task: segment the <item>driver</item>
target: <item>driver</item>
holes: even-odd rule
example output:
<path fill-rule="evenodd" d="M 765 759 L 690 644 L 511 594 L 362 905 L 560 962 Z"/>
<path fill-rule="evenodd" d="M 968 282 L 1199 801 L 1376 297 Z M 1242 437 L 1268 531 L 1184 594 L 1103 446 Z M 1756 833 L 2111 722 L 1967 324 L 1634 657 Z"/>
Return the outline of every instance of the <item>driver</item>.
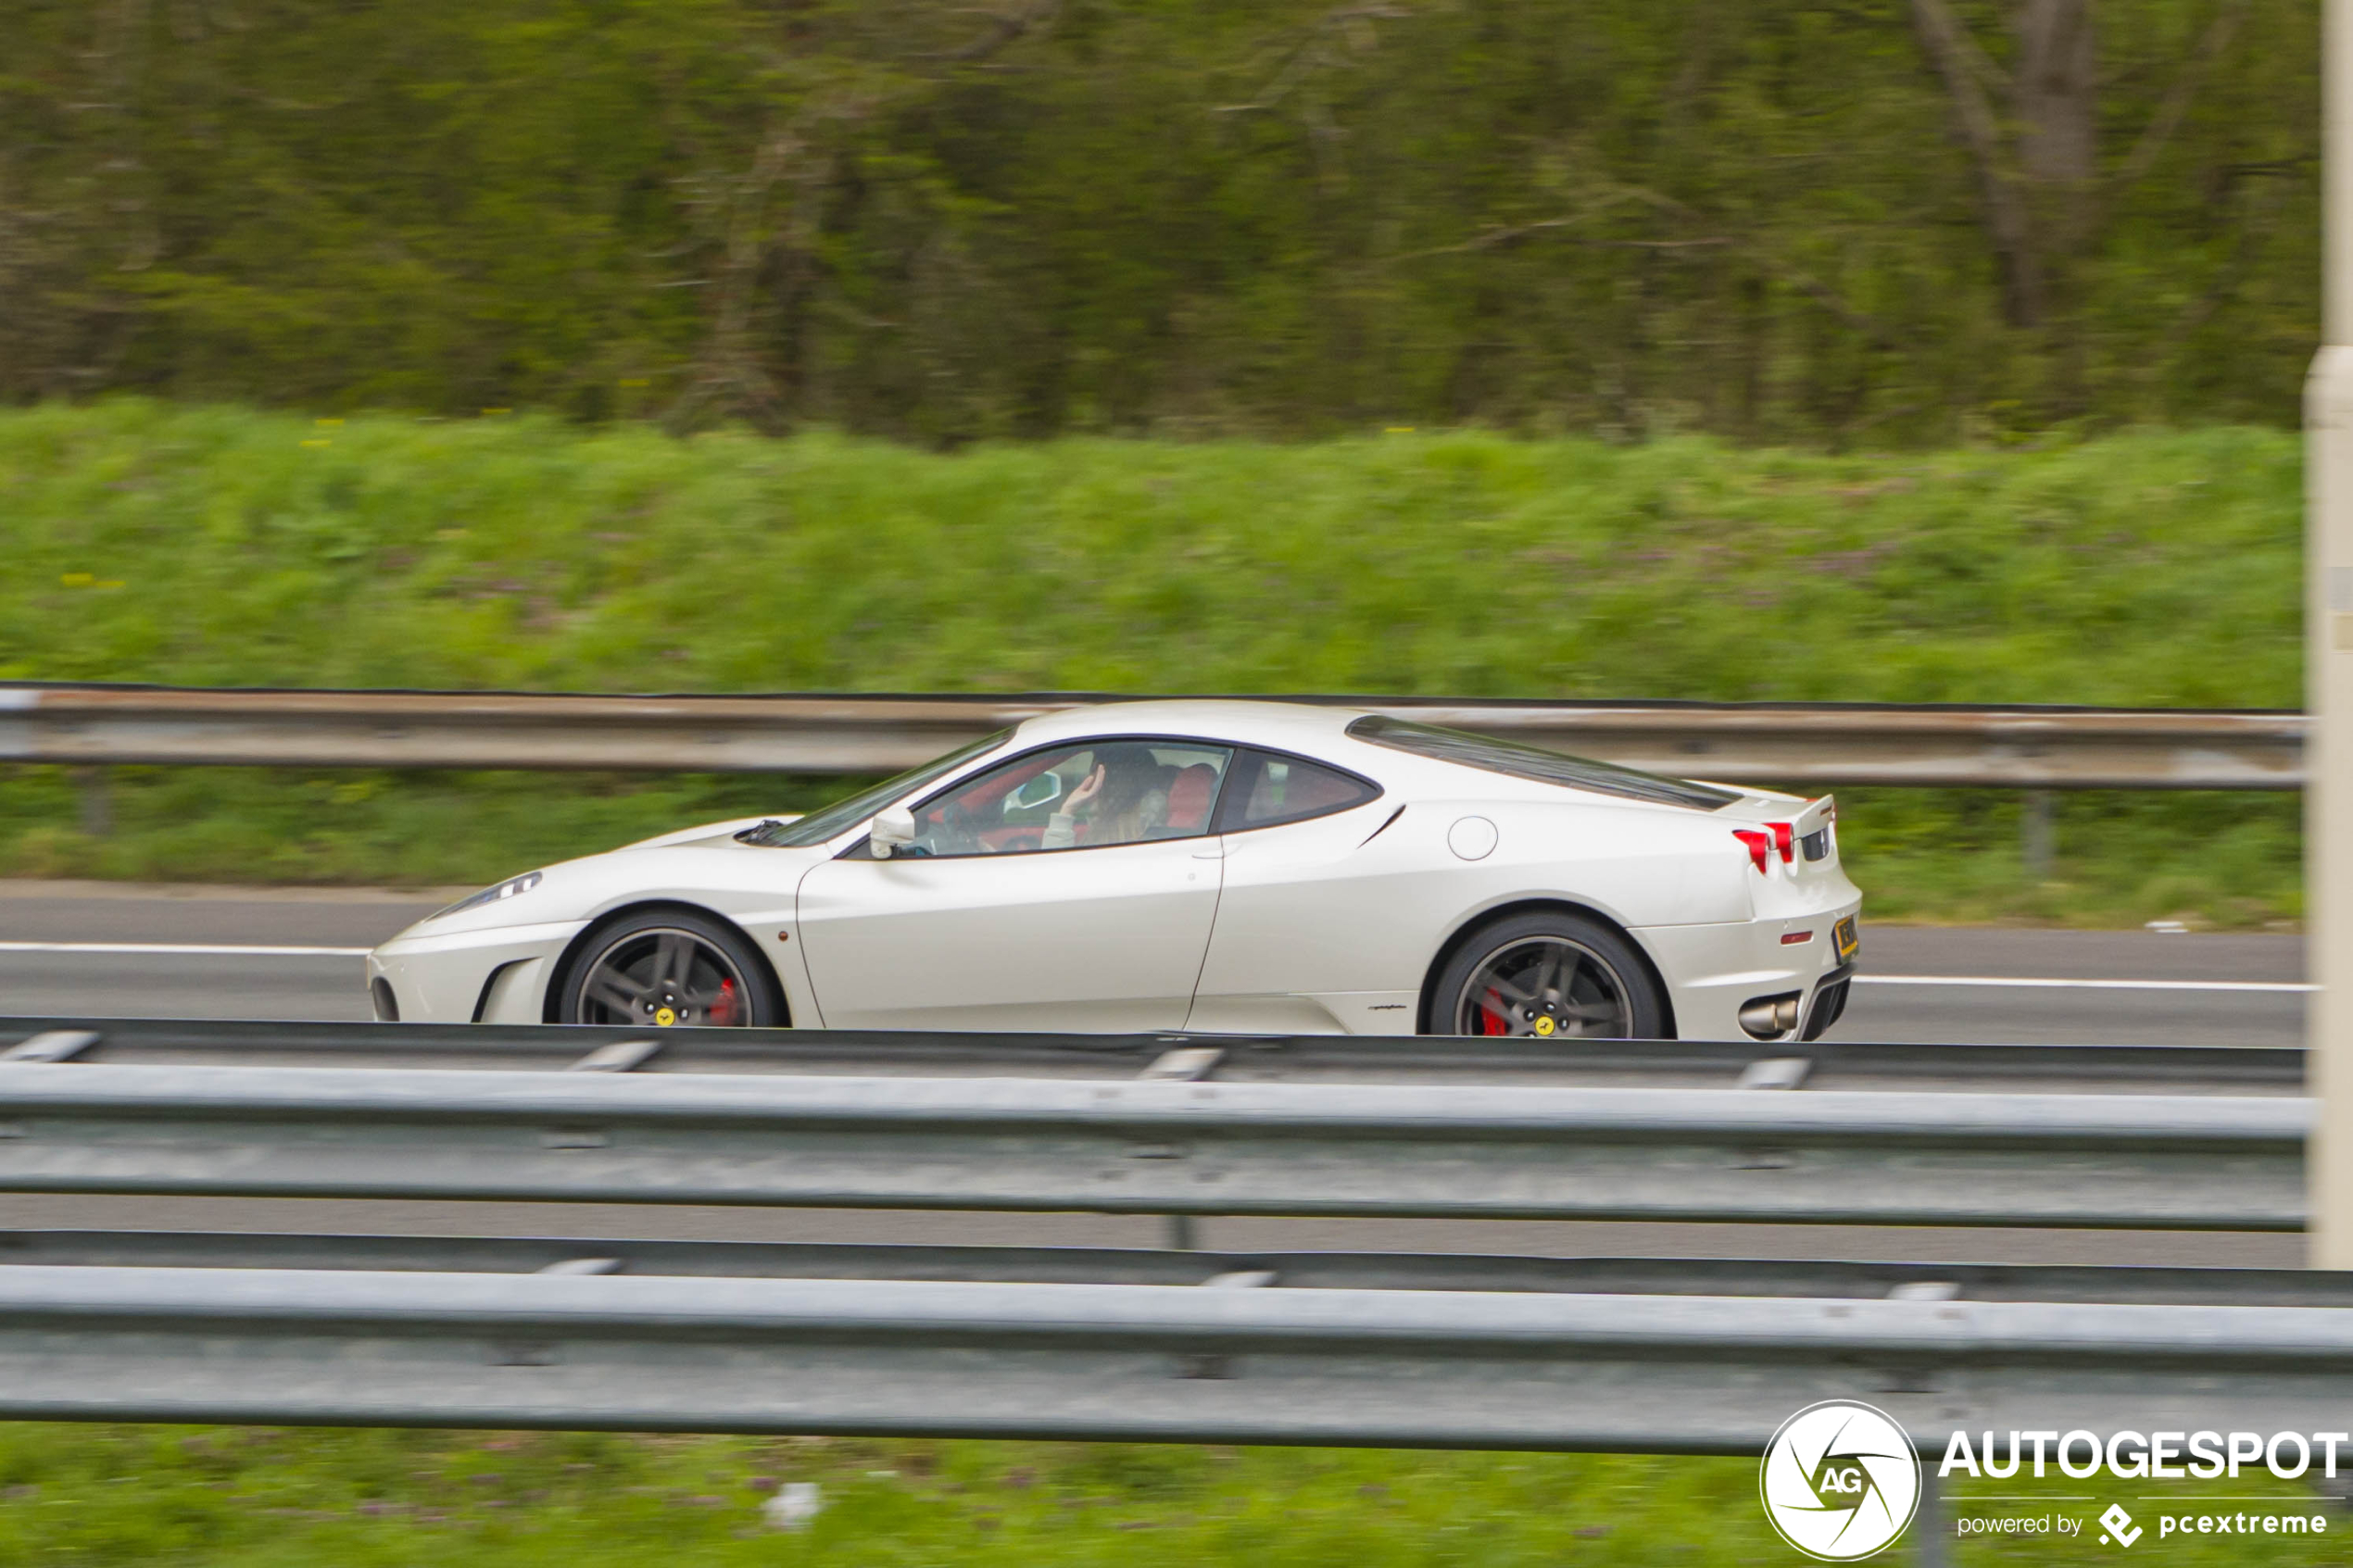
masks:
<path fill-rule="evenodd" d="M 1152 836 L 1167 821 L 1168 798 L 1160 766 L 1144 747 L 1100 751 L 1095 768 L 1066 797 L 1063 809 L 1051 813 L 1039 844 L 1045 849 L 1075 847 L 1082 841 L 1101 846 L 1137 842 Z"/>

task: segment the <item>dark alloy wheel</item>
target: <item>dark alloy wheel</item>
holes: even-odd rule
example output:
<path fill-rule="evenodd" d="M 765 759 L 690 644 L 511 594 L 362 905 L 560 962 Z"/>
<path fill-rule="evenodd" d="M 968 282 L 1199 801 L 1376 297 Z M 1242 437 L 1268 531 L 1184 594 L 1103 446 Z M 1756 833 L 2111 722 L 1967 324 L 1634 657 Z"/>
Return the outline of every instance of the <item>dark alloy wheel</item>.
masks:
<path fill-rule="evenodd" d="M 597 934 L 570 968 L 559 1009 L 559 1019 L 568 1022 L 651 1027 L 778 1025 L 785 1022 L 785 1009 L 773 978 L 741 935 L 716 921 L 681 910 L 652 910 L 625 919 Z"/>
<path fill-rule="evenodd" d="M 1504 918 L 1475 933 L 1445 965 L 1433 993 L 1430 1025 L 1439 1034 L 1557 1038 L 1657 1038 L 1664 1033 L 1666 1010 L 1646 967 L 1624 937 L 1599 922 L 1565 912 L 1539 912 Z"/>

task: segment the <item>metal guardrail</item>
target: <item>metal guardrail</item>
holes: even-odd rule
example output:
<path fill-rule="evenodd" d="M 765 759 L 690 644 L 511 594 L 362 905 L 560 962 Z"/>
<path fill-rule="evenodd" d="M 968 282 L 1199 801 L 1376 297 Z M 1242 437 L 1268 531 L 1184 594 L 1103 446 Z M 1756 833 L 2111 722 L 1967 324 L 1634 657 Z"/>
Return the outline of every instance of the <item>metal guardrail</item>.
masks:
<path fill-rule="evenodd" d="M 1755 1453 L 1790 1412 L 1820 1399 L 1866 1397 L 1936 1453 L 1954 1429 L 2330 1430 L 2353 1395 L 2353 1276 L 2297 1272 L 757 1243 L 596 1238 L 27 1231 L 0 1234 L 0 1419 L 317 1423 Z M 0 1191 L 525 1199 L 1217 1214 L 1614 1218 L 2256 1229 L 2300 1225 L 2309 1099 L 2279 1091 L 2284 1052 L 2252 1094 L 1920 1092 L 1939 1047 L 1863 1047 L 1854 1059 L 1916 1080 L 1906 1092 L 1562 1086 L 1641 1056 L 1647 1043 L 1549 1042 L 1532 1082 L 1466 1084 L 1447 1073 L 1446 1043 L 1016 1036 L 956 1040 L 965 1065 L 1076 1060 L 1070 1076 L 840 1076 L 778 1070 L 809 1037 L 664 1036 L 697 1073 L 549 1072 L 600 1058 L 648 1065 L 624 1031 L 14 1021 L 15 1059 L 0 1060 Z M 1269 1053 L 1300 1082 L 1148 1076 L 1167 1056 Z M 367 1059 L 401 1050 L 502 1062 L 475 1069 L 194 1064 L 187 1057 Z M 1988 1047 L 2027 1083 L 2114 1083 L 2108 1068 L 2058 1068 L 2077 1047 Z M 1700 1046 L 1678 1068 L 1729 1073 L 1754 1052 Z M 817 1053 L 889 1052 L 892 1035 L 818 1037 Z M 920 1036 L 895 1042 L 933 1075 L 956 1053 Z"/>
<path fill-rule="evenodd" d="M 1755 1453 L 1788 1414 L 1823 1397 L 1864 1397 L 1890 1411 L 1931 1454 L 1955 1429 L 2329 1430 L 2353 1398 L 2353 1314 L 2338 1308 L 1001 1283 L 31 1266 L 0 1266 L 0 1417 L 869 1434 Z"/>
<path fill-rule="evenodd" d="M 1088 693 L 1000 696 L 631 696 L 172 688 L 126 685 L 0 684 L 0 760 L 75 764 L 129 763 L 854 773 L 892 772 L 1034 715 L 1118 696 Z M 1286 699 L 1349 705 L 1515 738 L 1652 770 L 1743 783 L 1956 786 L 2278 789 L 2301 787 L 2306 717 L 2287 711 L 1814 704 L 1571 703 L 1433 698 L 1304 696 Z"/>
<path fill-rule="evenodd" d="M 0 1231 L 0 1265 L 358 1271 L 455 1273 L 624 1273 L 635 1276 L 1064 1284 L 1876 1299 L 1888 1298 L 2353 1308 L 2353 1275 L 2313 1270 L 1692 1258 L 1644 1258 L 1276 1250 L 1250 1252 L 1054 1246 L 827 1243 L 547 1236 L 477 1236 L 34 1229 Z"/>
<path fill-rule="evenodd" d="M 2313 1103 L 2296 1097 L 1831 1092 L 1401 1085 L 570 1073 L 233 1067 L 92 1067 L 0 1061 L 0 1191 L 292 1197 L 384 1197 L 1193 1214 L 1664 1220 L 2293 1231 L 2305 1223 L 2303 1150 Z"/>
<path fill-rule="evenodd" d="M 120 1065 L 203 1065 L 620 1071 L 648 1074 L 814 1074 L 868 1076 L 1006 1076 L 1101 1080 L 1155 1076 L 1219 1083 L 1465 1082 L 1658 1087 L 1955 1090 L 2299 1094 L 2305 1083 L 2302 1047 L 2102 1045 L 1933 1045 L 1832 1041 L 1762 1046 L 1738 1042 L 1333 1035 L 1266 1036 L 1162 1032 L 1123 1035 L 758 1029 L 646 1031 L 623 1027 L 0 1017 L 0 1058 Z"/>

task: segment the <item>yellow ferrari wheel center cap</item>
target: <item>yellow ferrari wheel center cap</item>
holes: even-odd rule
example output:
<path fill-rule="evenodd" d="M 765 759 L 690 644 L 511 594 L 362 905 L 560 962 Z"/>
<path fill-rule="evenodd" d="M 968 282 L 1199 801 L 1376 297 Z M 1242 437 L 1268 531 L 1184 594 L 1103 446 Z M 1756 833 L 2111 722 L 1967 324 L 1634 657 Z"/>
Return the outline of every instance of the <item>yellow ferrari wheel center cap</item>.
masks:
<path fill-rule="evenodd" d="M 1533 1026 L 1535 1033 L 1540 1035 L 1550 1035 L 1555 1029 L 1555 1021 L 1550 1015 L 1541 1015 L 1535 1020 Z"/>
<path fill-rule="evenodd" d="M 673 1026 L 677 1022 L 677 1013 L 672 1007 L 664 1006 L 658 1009 L 654 1015 L 654 1021 L 659 1026 Z"/>

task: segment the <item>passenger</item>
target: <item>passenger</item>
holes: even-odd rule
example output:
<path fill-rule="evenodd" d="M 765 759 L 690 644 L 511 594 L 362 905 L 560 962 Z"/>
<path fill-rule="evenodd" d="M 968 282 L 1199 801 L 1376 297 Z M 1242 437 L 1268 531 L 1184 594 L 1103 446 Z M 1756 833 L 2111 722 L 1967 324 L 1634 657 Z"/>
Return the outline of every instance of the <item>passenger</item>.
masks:
<path fill-rule="evenodd" d="M 1161 777 L 1165 771 L 1145 750 L 1134 755 L 1115 754 L 1102 761 L 1067 797 L 1063 809 L 1051 814 L 1039 847 L 1049 849 L 1075 847 L 1082 842 L 1097 846 L 1130 843 L 1151 837 L 1167 822 L 1168 794 Z"/>

